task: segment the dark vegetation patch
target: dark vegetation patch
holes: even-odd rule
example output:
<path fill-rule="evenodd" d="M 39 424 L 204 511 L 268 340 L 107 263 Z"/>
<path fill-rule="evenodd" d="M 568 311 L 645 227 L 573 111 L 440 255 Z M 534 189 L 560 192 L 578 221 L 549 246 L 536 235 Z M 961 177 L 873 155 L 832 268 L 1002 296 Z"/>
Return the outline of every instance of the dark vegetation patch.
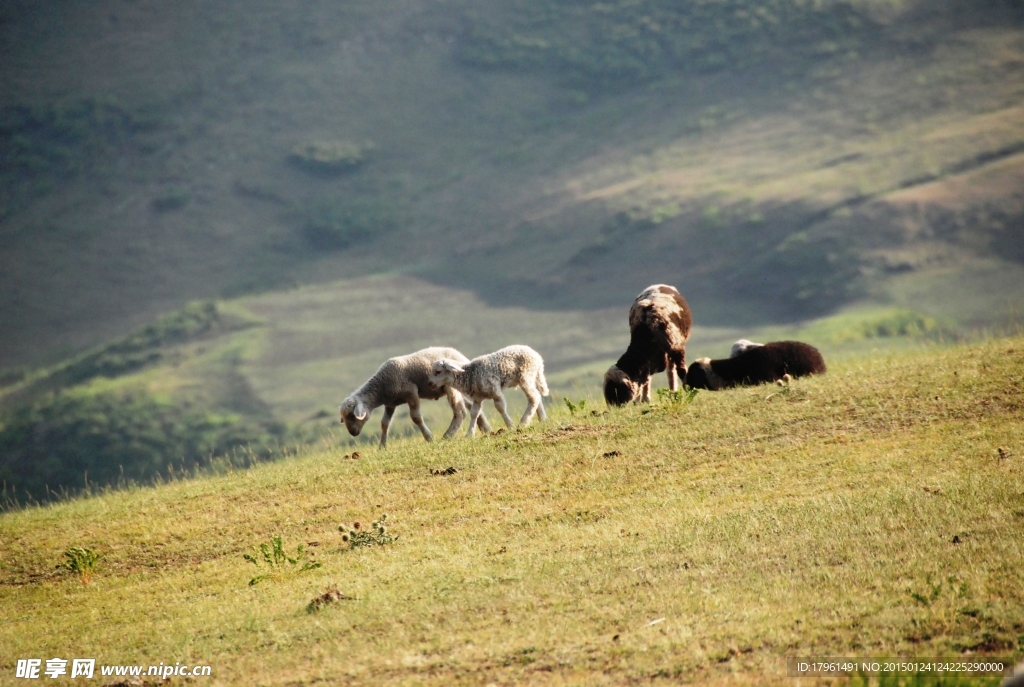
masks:
<path fill-rule="evenodd" d="M 89 173 L 95 173 L 114 154 L 128 150 L 144 154 L 152 151 L 141 135 L 160 128 L 160 121 L 154 116 L 131 110 L 116 103 L 94 98 L 85 98 L 74 102 L 37 105 L 11 105 L 0 108 L 0 220 L 4 219 L 34 199 L 50 193 L 61 182 Z"/>
<path fill-rule="evenodd" d="M 620 87 L 651 81 L 674 71 L 697 73 L 726 70 L 745 70 L 784 60 L 810 66 L 815 59 L 857 51 L 865 37 L 877 34 L 877 28 L 867 15 L 845 2 L 807 3 L 794 0 L 719 0 L 695 2 L 615 0 L 599 3 L 582 0 L 559 2 L 534 2 L 530 0 L 507 0 L 496 13 L 493 3 L 479 4 L 468 11 L 458 50 L 460 60 L 472 66 L 547 73 L 569 86 L 589 90 Z"/>
<path fill-rule="evenodd" d="M 821 223 L 822 211 L 805 203 L 720 207 L 708 200 L 678 208 L 678 214 L 659 220 L 623 211 L 605 219 L 597 236 L 568 257 L 558 270 L 562 278 L 553 281 L 541 275 L 522 276 L 512 283 L 503 281 L 484 292 L 490 302 L 501 303 L 517 299 L 544 301 L 551 307 L 607 307 L 630 301 L 636 293 L 617 292 L 610 284 L 636 285 L 659 281 L 675 284 L 688 299 L 726 305 L 714 313 L 703 313 L 703 323 L 724 324 L 738 317 L 728 306 L 732 303 L 745 320 L 773 322 L 822 316 L 863 294 L 861 271 L 864 261 L 859 246 L 851 235 L 835 231 L 835 227 Z M 591 208 L 567 210 L 543 226 L 545 231 L 555 234 L 562 225 L 579 222 L 593 214 Z"/>
<path fill-rule="evenodd" d="M 255 325 L 254 321 L 222 312 L 215 302 L 197 302 L 162 318 L 128 336 L 77 357 L 20 387 L 11 388 L 0 401 L 0 483 L 4 484 L 6 506 L 33 501 L 46 501 L 94 487 L 145 482 L 176 471 L 189 474 L 217 459 L 242 450 L 241 461 L 246 463 L 270 456 L 290 436 L 288 427 L 276 421 L 235 368 L 239 362 L 227 354 L 203 371 L 203 388 L 198 390 L 187 384 L 162 394 L 150 390 L 142 380 L 129 376 L 151 366 L 178 365 L 199 354 L 180 348 L 184 344 L 199 342 Z"/>
<path fill-rule="evenodd" d="M 148 325 L 125 337 L 81 355 L 58 367 L 38 383 L 38 388 L 50 388 L 77 385 L 98 377 L 112 378 L 130 373 L 165 360 L 168 353 L 167 347 L 205 338 L 209 338 L 256 325 L 254 321 L 223 313 L 213 301 L 202 301 L 193 303 Z"/>
<path fill-rule="evenodd" d="M 153 210 L 159 213 L 170 212 L 184 208 L 191 200 L 190 194 L 186 191 L 182 189 L 171 189 L 151 201 L 151 206 Z"/>
<path fill-rule="evenodd" d="M 374 197 L 355 196 L 350 198 L 315 202 L 299 211 L 301 233 L 307 245 L 315 251 L 326 251 L 343 250 L 355 244 L 372 240 L 394 230 L 400 223 L 399 214 L 394 205 Z"/>
<path fill-rule="evenodd" d="M 10 492 L 4 496 L 22 501 L 49 501 L 65 493 L 74 494 L 88 487 L 146 482 L 175 470 L 187 473 L 234 449 L 245 446 L 253 456 L 269 455 L 274 438 L 282 438 L 286 428 L 279 423 L 255 421 L 250 417 L 183 399 L 161 398 L 140 387 L 93 392 L 78 388 L 49 395 L 5 417 L 0 428 L 0 480 Z"/>

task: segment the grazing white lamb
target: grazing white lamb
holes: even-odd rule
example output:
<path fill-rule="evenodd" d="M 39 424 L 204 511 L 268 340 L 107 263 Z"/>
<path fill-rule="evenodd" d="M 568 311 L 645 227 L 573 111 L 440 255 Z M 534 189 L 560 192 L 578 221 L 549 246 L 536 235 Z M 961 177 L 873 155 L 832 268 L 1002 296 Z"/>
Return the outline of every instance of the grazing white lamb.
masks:
<path fill-rule="evenodd" d="M 451 359 L 437 360 L 432 365 L 430 380 L 435 386 L 445 386 L 456 389 L 473 400 L 470 416 L 470 425 L 466 436 L 472 436 L 476 428 L 476 419 L 482 417 L 482 402 L 490 398 L 510 429 L 514 426 L 507 410 L 502 388 L 520 387 L 527 397 L 528 406 L 521 420 L 521 425 L 528 425 L 536 412 L 543 421 L 547 416 L 541 398 L 549 393 L 543 370 L 544 363 L 539 353 L 526 345 L 512 345 L 465 363 Z"/>
<path fill-rule="evenodd" d="M 745 339 L 740 339 L 732 344 L 729 358 L 734 358 L 750 349 L 762 346 L 765 344 L 753 342 Z"/>
<path fill-rule="evenodd" d="M 341 421 L 352 436 L 358 436 L 371 411 L 382 404 L 385 408 L 380 441 L 381 448 L 386 446 L 389 426 L 396 407 L 408 403 L 411 418 L 420 430 L 425 440 L 431 441 L 433 437 L 422 417 L 419 405 L 421 399 L 433 400 L 446 396 L 453 411 L 453 419 L 443 438 L 450 438 L 458 431 L 467 412 L 467 403 L 460 392 L 448 385 L 433 385 L 430 381 L 431 364 L 442 359 L 469 363 L 468 358 L 454 348 L 442 347 L 431 347 L 407 355 L 392 358 L 383 363 L 374 375 L 343 401 L 339 408 Z M 480 427 L 485 431 L 490 431 L 490 427 L 485 418 L 479 417 Z"/>

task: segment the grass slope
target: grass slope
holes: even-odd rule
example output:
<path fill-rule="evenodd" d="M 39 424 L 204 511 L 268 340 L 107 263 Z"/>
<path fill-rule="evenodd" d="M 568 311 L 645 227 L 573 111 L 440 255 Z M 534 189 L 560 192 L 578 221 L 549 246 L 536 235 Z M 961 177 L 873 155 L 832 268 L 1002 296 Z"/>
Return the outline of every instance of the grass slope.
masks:
<path fill-rule="evenodd" d="M 314 440 L 336 428 L 339 401 L 373 374 L 384 359 L 432 345 L 452 345 L 473 356 L 516 342 L 529 344 L 544 354 L 555 404 L 566 394 L 576 399 L 599 397 L 600 375 L 629 342 L 625 314 L 620 308 L 597 311 L 533 311 L 525 308 L 488 306 L 470 292 L 442 287 L 408 276 L 364 278 L 215 303 L 196 303 L 137 332 L 50 368 L 11 378 L 0 389 L 0 478 L 6 485 L 5 494 L 21 502 L 44 498 L 48 493 L 81 489 L 87 480 L 100 486 L 126 478 L 144 482 L 171 466 L 190 468 L 237 449 L 266 456 L 268 447 Z M 436 429 L 451 420 L 445 403 L 426 403 L 423 410 L 428 424 Z M 334 436 L 336 443 L 377 442 L 380 411 L 360 439 Z M 397 436 L 418 434 L 403 407 L 391 432 Z M 511 399 L 512 412 L 521 412 L 523 403 L 515 394 Z M 378 311 L 368 311 L 366 303 L 386 303 Z"/>
<path fill-rule="evenodd" d="M 544 356 L 553 405 L 566 401 L 600 403 L 602 374 L 628 345 L 625 308 L 551 311 L 489 305 L 471 292 L 439 286 L 410 276 L 389 275 L 331 283 L 227 301 L 195 303 L 129 335 L 47 369 L 8 377 L 0 388 L 0 477 L 6 501 L 31 502 L 92 484 L 98 486 L 130 480 L 144 483 L 169 470 L 189 470 L 230 454 L 243 463 L 280 454 L 281 446 L 316 442 L 328 435 L 336 446 L 377 442 L 380 410 L 359 439 L 337 434 L 337 403 L 374 373 L 384 359 L 431 345 L 453 345 L 471 357 L 513 343 L 528 343 Z M 941 308 L 929 315 L 929 298 L 917 296 L 911 307 L 855 307 L 831 317 L 787 327 L 719 328 L 697 325 L 688 344 L 689 358 L 727 356 L 731 342 L 742 337 L 758 340 L 801 339 L 819 346 L 830 361 L 878 348 L 893 350 L 927 341 L 954 341 L 977 336 L 974 320 L 956 320 Z M 992 304 L 965 288 L 958 291 L 958 301 L 965 317 L 994 310 Z M 447 426 L 451 416 L 445 403 L 424 403 L 424 415 L 430 427 Z M 403 406 L 391 431 L 398 436 L 418 435 Z M 709 308 L 704 300 L 690 300 L 700 323 Z M 509 397 L 513 414 L 524 410 L 521 393 Z M 997 298 L 1012 298 L 1012 288 Z M 371 311 L 367 303 L 386 304 Z"/>
<path fill-rule="evenodd" d="M 1024 573 L 1020 533 L 1024 517 L 1024 337 L 847 359 L 821 377 L 796 380 L 788 389 L 772 386 L 697 395 L 693 401 L 571 416 L 558 408 L 549 421 L 516 433 L 430 444 L 408 439 L 352 461 L 335 448 L 313 449 L 286 461 L 202 479 L 116 492 L 0 515 L 0 599 L 8 619 L 0 629 L 0 671 L 12 676 L 16 657 L 95 657 L 100 664 L 204 663 L 213 666 L 212 684 L 305 684 L 324 681 L 351 684 L 676 684 L 682 681 L 785 683 L 785 656 L 1012 656 L 1024 651 Z M 242 555 L 277 535 L 289 553 L 305 543 L 322 567 L 304 572 L 286 563 L 268 579 L 250 587 L 256 569 Z M 395 543 L 351 550 L 338 533 L 338 524 L 368 523 L 386 512 Z M 103 554 L 90 584 L 53 567 L 70 546 L 90 547 Z M 311 614 L 306 605 L 333 587 L 346 597 Z M 430 474 L 452 465 L 456 474 Z"/>

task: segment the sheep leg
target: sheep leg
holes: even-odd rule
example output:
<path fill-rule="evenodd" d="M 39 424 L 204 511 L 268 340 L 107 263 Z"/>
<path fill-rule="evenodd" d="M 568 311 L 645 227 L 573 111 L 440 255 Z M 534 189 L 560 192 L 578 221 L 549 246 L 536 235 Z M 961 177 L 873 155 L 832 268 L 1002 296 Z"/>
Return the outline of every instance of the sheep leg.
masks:
<path fill-rule="evenodd" d="M 482 411 L 482 405 L 481 407 L 481 412 L 477 420 L 477 424 L 479 428 L 484 432 L 489 434 L 491 431 L 491 427 L 485 415 Z"/>
<path fill-rule="evenodd" d="M 514 427 L 514 424 L 510 416 L 507 411 L 506 402 L 504 395 L 499 390 L 497 394 L 494 398 L 494 404 L 496 408 L 501 415 L 505 422 L 506 426 L 510 429 Z"/>
<path fill-rule="evenodd" d="M 460 393 L 452 387 L 448 387 L 446 391 L 446 395 L 453 412 L 453 417 L 449 427 L 444 434 L 442 438 L 449 439 L 457 433 L 468 411 L 464 399 Z"/>
<path fill-rule="evenodd" d="M 650 403 L 651 399 L 650 393 L 651 389 L 651 379 L 649 376 L 641 387 L 641 401 L 645 403 Z"/>
<path fill-rule="evenodd" d="M 528 404 L 525 412 L 520 422 L 521 426 L 528 426 L 533 418 L 534 414 L 538 412 L 542 420 L 546 419 L 546 415 L 540 393 L 536 388 L 524 384 L 520 387 L 523 391 L 527 398 Z"/>
<path fill-rule="evenodd" d="M 669 357 L 668 372 L 669 376 L 670 390 L 674 391 L 685 384 L 686 369 L 685 360 L 685 353 L 682 351 L 674 351 Z"/>
<path fill-rule="evenodd" d="M 409 402 L 409 406 L 410 416 L 413 421 L 420 430 L 423 435 L 424 439 L 428 442 L 432 441 L 433 437 L 429 429 L 426 425 L 422 417 L 419 405 L 418 399 L 411 399 Z"/>
<path fill-rule="evenodd" d="M 382 420 L 381 429 L 380 447 L 382 448 L 386 447 L 389 428 L 395 410 L 395 406 L 385 406 L 384 413 Z"/>
<path fill-rule="evenodd" d="M 481 417 L 482 409 L 482 401 L 474 399 L 470 412 L 470 418 L 468 431 L 466 436 L 471 438 L 474 434 L 477 426 L 478 419 Z"/>

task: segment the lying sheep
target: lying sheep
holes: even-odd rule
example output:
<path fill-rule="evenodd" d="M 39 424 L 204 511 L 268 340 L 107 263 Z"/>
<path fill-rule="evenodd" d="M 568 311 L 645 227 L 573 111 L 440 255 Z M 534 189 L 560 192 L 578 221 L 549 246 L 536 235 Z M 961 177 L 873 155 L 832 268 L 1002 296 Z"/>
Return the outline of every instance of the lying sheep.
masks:
<path fill-rule="evenodd" d="M 794 341 L 779 341 L 753 347 L 733 357 L 715 360 L 703 358 L 693 363 L 686 374 L 686 384 L 695 389 L 719 390 L 739 385 L 754 385 L 781 380 L 787 374 L 791 377 L 826 373 L 825 361 L 817 349 L 805 343 Z"/>
<path fill-rule="evenodd" d="M 675 287 L 659 284 L 650 286 L 638 295 L 630 309 L 629 318 L 631 337 L 627 350 L 606 373 L 604 379 L 604 396 L 608 404 L 620 406 L 635 400 L 650 401 L 651 375 L 667 370 L 670 390 L 676 390 L 677 374 L 680 379 L 686 375 L 685 348 L 692 322 L 691 312 L 685 300 Z"/>
<path fill-rule="evenodd" d="M 491 399 L 509 428 L 513 428 L 513 422 L 507 411 L 505 398 L 501 389 L 519 386 L 526 395 L 529 404 L 519 424 L 528 425 L 536 412 L 542 421 L 547 417 L 541 398 L 549 393 L 543 370 L 544 363 L 539 353 L 526 345 L 513 345 L 474 359 L 466 363 L 451 359 L 436 360 L 432 365 L 430 379 L 433 384 L 439 386 L 444 385 L 458 390 L 473 400 L 467 436 L 472 436 L 476 428 L 476 419 L 482 417 L 482 404 L 485 399 Z"/>
<path fill-rule="evenodd" d="M 753 348 L 759 347 L 765 345 L 760 343 L 756 343 L 745 339 L 741 339 L 733 343 L 730 353 L 730 358 L 733 358 L 742 353 Z"/>
<path fill-rule="evenodd" d="M 443 437 L 450 438 L 458 431 L 467 412 L 467 404 L 460 393 L 449 386 L 431 384 L 429 378 L 432 363 L 441 359 L 468 362 L 467 358 L 456 349 L 444 347 L 430 347 L 408 355 L 391 358 L 381 365 L 374 375 L 342 402 L 339 408 L 341 421 L 352 436 L 358 436 L 371 411 L 382 404 L 385 408 L 380 441 L 381 448 L 386 446 L 389 426 L 397 405 L 408 404 L 410 416 L 428 442 L 434 438 L 422 417 L 419 406 L 421 399 L 434 400 L 446 396 L 453 411 L 453 419 Z M 481 430 L 491 431 L 486 419 L 481 417 Z"/>

